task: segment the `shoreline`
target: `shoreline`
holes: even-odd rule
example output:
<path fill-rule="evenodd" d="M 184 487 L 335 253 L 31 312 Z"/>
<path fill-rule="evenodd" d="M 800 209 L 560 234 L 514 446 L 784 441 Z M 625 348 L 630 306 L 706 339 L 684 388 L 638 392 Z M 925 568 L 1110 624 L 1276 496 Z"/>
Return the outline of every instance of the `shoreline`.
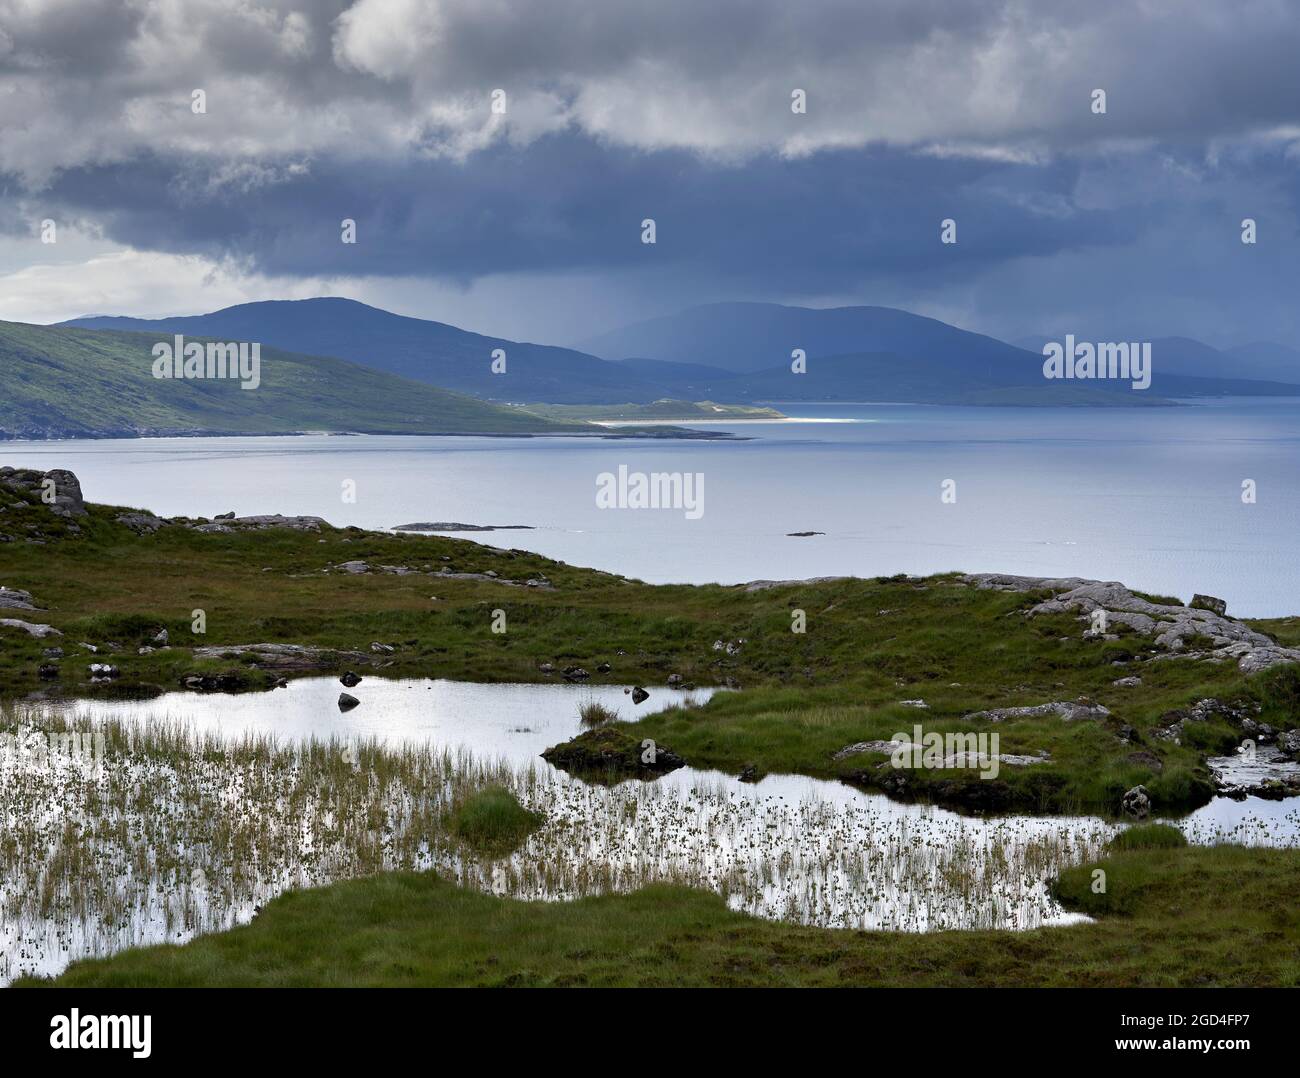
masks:
<path fill-rule="evenodd" d="M 747 440 L 725 432 L 685 431 L 679 435 L 659 433 L 616 433 L 605 430 L 594 431 L 572 430 L 532 432 L 413 431 L 315 431 L 311 430 L 278 432 L 206 431 L 79 433 L 39 438 L 0 431 L 0 445 L 34 445 L 80 441 L 102 442 L 218 438 L 295 438 L 318 437 L 361 438 L 375 437 L 450 438 L 553 439 L 570 437 L 603 440 L 628 440 L 639 437 L 668 440 L 699 441 L 707 440 L 728 441 Z M 627 423 L 630 427 L 659 426 L 655 421 Z M 680 426 L 682 421 L 668 421 L 664 426 Z"/>

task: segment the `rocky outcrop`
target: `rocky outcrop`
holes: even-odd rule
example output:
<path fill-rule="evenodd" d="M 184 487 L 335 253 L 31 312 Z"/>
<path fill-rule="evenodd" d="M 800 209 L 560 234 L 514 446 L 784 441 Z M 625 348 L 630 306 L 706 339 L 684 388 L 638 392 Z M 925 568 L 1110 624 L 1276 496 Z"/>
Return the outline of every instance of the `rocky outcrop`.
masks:
<path fill-rule="evenodd" d="M 278 514 L 229 518 L 227 517 L 207 523 L 189 524 L 192 530 L 207 533 L 226 533 L 244 530 L 263 530 L 273 528 L 286 528 L 302 531 L 318 532 L 331 525 L 322 518 L 314 516 L 285 516 Z"/>
<path fill-rule="evenodd" d="M 170 522 L 148 512 L 133 512 L 117 515 L 116 521 L 140 535 L 152 534 Z"/>
<path fill-rule="evenodd" d="M 960 750 L 935 760 L 935 765 L 947 769 L 985 769 L 995 760 L 1001 764 L 1015 767 L 1036 765 L 1051 762 L 1050 754 L 1045 750 L 1033 755 L 1019 754 L 1000 754 L 992 755 L 980 752 Z M 839 761 L 865 753 L 878 753 L 892 756 L 902 743 L 889 740 L 871 740 L 852 744 L 832 754 L 832 760 Z M 921 743 L 912 752 L 920 759 L 907 761 L 909 766 L 923 765 L 925 748 Z M 892 761 L 885 761 L 877 766 L 883 768 L 892 766 Z"/>
<path fill-rule="evenodd" d="M 1240 730 L 1244 736 L 1253 737 L 1260 742 L 1271 740 L 1276 732 L 1266 724 L 1257 723 L 1252 716 L 1260 710 L 1259 705 L 1247 702 L 1229 703 L 1213 698 L 1203 698 L 1190 707 L 1166 712 L 1161 718 L 1161 724 L 1151 730 L 1151 737 L 1181 745 L 1183 740 L 1187 723 L 1203 723 L 1217 718 Z"/>
<path fill-rule="evenodd" d="M 1035 605 L 1027 612 L 1030 617 L 1047 614 L 1076 613 L 1091 626 L 1095 611 L 1104 611 L 1107 624 L 1121 625 L 1152 641 L 1170 657 L 1234 661 L 1242 672 L 1249 674 L 1283 663 L 1300 662 L 1300 649 L 1286 647 L 1216 610 L 1157 603 L 1140 597 L 1118 582 L 1105 582 L 1075 578 L 1041 578 L 999 574 L 971 574 L 964 577 L 966 582 L 980 588 L 1022 592 L 1049 591 L 1055 595 Z M 1209 645 L 1199 648 L 1188 646 L 1205 639 Z"/>
<path fill-rule="evenodd" d="M 869 752 L 876 753 L 891 754 L 897 746 L 895 742 L 888 740 L 882 740 L 878 739 L 853 743 L 832 754 L 832 759 L 838 761 Z"/>
<path fill-rule="evenodd" d="M 545 577 L 539 576 L 523 580 L 503 578 L 494 569 L 483 572 L 457 572 L 445 566 L 433 573 L 428 567 L 418 569 L 408 566 L 374 565 L 359 559 L 345 562 L 326 568 L 325 572 L 339 572 L 351 575 L 365 575 L 377 572 L 401 576 L 421 574 L 429 575 L 441 580 L 468 580 L 494 583 L 512 587 L 526 587 L 553 590 L 553 586 Z"/>
<path fill-rule="evenodd" d="M 964 716 L 965 721 L 983 721 L 996 723 L 1011 720 L 1050 717 L 1058 717 L 1065 721 L 1108 718 L 1111 713 L 1107 708 L 1081 698 L 1078 702 L 1059 701 L 1035 705 L 1000 708 L 974 712 Z"/>
<path fill-rule="evenodd" d="M 310 671 L 337 667 L 341 661 L 364 663 L 367 659 L 362 653 L 332 651 L 311 646 L 277 643 L 261 643 L 242 645 L 212 645 L 195 648 L 192 653 L 195 659 L 242 659 L 251 655 L 256 667 L 266 670 L 287 672 Z"/>
<path fill-rule="evenodd" d="M 0 627 L 17 629 L 27 632 L 30 636 L 38 638 L 46 638 L 52 636 L 62 636 L 61 632 L 51 626 L 43 624 L 31 623 L 18 619 L 0 619 Z"/>
<path fill-rule="evenodd" d="M 35 611 L 41 608 L 36 605 L 32 595 L 24 590 L 16 589 L 0 586 L 0 608 Z"/>
<path fill-rule="evenodd" d="M 857 578 L 846 576 L 826 576 L 796 580 L 756 580 L 740 585 L 746 592 L 755 592 L 774 588 L 799 585 L 815 585 L 853 580 Z"/>
<path fill-rule="evenodd" d="M 61 468 L 43 472 L 38 470 L 3 467 L 0 471 L 0 487 L 22 496 L 27 500 L 39 500 L 51 513 L 68 519 L 85 516 L 86 512 L 79 480 L 73 472 Z"/>

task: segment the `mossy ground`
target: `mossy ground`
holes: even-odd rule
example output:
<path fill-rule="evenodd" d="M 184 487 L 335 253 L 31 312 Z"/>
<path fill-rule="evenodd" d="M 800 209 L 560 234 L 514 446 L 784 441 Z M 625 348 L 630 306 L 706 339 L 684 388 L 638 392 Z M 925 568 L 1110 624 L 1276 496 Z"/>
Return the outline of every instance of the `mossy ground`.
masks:
<path fill-rule="evenodd" d="M 1300 986 L 1300 859 L 1293 852 L 1217 847 L 1123 852 L 1064 873 L 1056 889 L 1066 904 L 1097 917 L 1093 923 L 1020 932 L 885 933 L 820 929 L 763 921 L 730 911 L 720 897 L 664 885 L 630 894 L 556 903 L 520 902 L 462 890 L 430 874 L 395 873 L 286 894 L 271 902 L 252 924 L 178 946 L 160 946 L 77 963 L 52 983 L 65 986 L 139 987 L 226 986 L 1055 986 Z M 1094 892 L 1095 870 L 1106 872 L 1106 892 Z"/>
<path fill-rule="evenodd" d="M 1209 794 L 1202 754 L 1231 745 L 1236 732 L 1215 720 L 1181 747 L 1149 736 L 1168 712 L 1207 696 L 1258 701 L 1263 721 L 1295 726 L 1300 680 L 1292 667 L 1245 679 L 1229 664 L 1154 660 L 1146 640 L 1087 642 L 1071 617 L 1024 618 L 1038 596 L 974 590 L 954 575 L 796 584 L 752 592 L 736 587 L 658 587 L 461 540 L 340 530 L 203 535 L 180 527 L 137 537 L 98 505 L 71 536 L 38 506 L 5 510 L 4 527 L 21 535 L 30 522 L 46 541 L 0 544 L 0 584 L 30 590 L 46 611 L 5 614 L 55 625 L 65 637 L 41 642 L 12 629 L 0 633 L 0 695 L 10 700 L 33 691 L 130 694 L 175 689 L 185 673 L 230 670 L 231 660 L 196 661 L 191 645 L 285 642 L 367 654 L 372 640 L 394 645 L 365 674 L 544 682 L 541 664 L 584 666 L 597 682 L 646 685 L 653 695 L 671 672 L 700 685 L 735 679 L 745 689 L 618 728 L 670 747 L 696 766 L 847 777 L 862 770 L 861 758 L 836 763 L 831 755 L 844 745 L 912 729 L 970 729 L 961 717 L 974 710 L 1088 696 L 1112 709 L 1110 721 L 1027 720 L 998 724 L 1002 752 L 1050 751 L 1052 763 L 1002 772 L 1014 807 L 1058 811 L 1112 810 L 1125 787 L 1144 782 L 1161 811 L 1195 803 Z M 1300 983 L 1300 858 L 1294 850 L 1177 848 L 1146 829 L 1119 843 L 1102 865 L 1067 870 L 1055 885 L 1062 902 L 1099 918 L 1096 923 L 1028 932 L 861 933 L 765 922 L 730 912 L 716 896 L 666 886 L 568 903 L 526 903 L 465 891 L 425 873 L 383 875 L 280 896 L 250 925 L 174 947 L 140 950 L 74 965 L 58 982 L 76 985 L 1267 985 Z M 553 591 L 440 577 L 441 567 L 518 579 L 544 574 Z M 435 570 L 410 575 L 325 573 L 325 567 L 355 559 Z M 57 683 L 38 681 L 42 650 L 54 643 L 66 649 Z M 85 666 L 91 659 L 119 665 L 123 676 L 111 686 L 90 686 Z M 1295 618 L 1257 624 L 1287 644 L 1300 642 Z M 174 646 L 142 656 L 136 651 L 165 626 Z M 266 686 L 276 674 L 240 663 L 248 687 Z M 190 633 L 195 609 L 206 612 L 207 634 Z M 789 631 L 796 608 L 807 613 L 807 633 Z M 508 632 L 491 632 L 496 609 L 507 611 Z M 1120 690 L 1112 681 L 1139 672 L 1142 685 Z M 1115 737 L 1120 722 L 1136 729 L 1133 745 Z M 79 642 L 119 646 L 92 657 Z M 914 795 L 936 792 L 920 771 Z M 1094 889 L 1098 867 L 1107 874 L 1105 891 Z M 714 641 L 745 641 L 730 653 Z"/>
<path fill-rule="evenodd" d="M 490 786 L 470 794 L 453 807 L 448 819 L 449 831 L 473 852 L 490 857 L 500 857 L 512 852 L 535 830 L 545 821 L 542 814 L 525 809 L 511 792 L 499 786 Z"/>

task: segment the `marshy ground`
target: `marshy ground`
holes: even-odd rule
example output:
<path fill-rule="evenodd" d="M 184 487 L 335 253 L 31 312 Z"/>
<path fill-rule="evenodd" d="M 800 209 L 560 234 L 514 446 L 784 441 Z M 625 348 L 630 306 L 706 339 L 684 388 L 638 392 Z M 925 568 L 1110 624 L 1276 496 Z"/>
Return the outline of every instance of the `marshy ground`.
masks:
<path fill-rule="evenodd" d="M 32 593 L 35 610 L 5 613 L 56 629 L 58 637 L 0 628 L 6 731 L 48 731 L 64 721 L 42 704 L 69 697 L 131 699 L 199 683 L 265 690 L 281 678 L 357 669 L 366 678 L 451 676 L 482 681 L 643 685 L 656 693 L 667 681 L 741 688 L 624 724 L 590 709 L 595 728 L 670 747 L 692 770 L 681 782 L 590 784 L 562 773 L 418 745 L 226 741 L 159 723 L 124 721 L 104 726 L 108 755 L 91 769 L 6 763 L 0 872 L 7 975 L 57 972 L 68 959 L 169 939 L 191 943 L 75 964 L 64 980 L 82 983 L 940 983 L 1254 984 L 1296 982 L 1300 939 L 1294 907 L 1300 853 L 1229 845 L 1107 850 L 1123 791 L 1144 784 L 1159 815 L 1203 805 L 1214 793 L 1205 757 L 1233 749 L 1242 730 L 1219 713 L 1184 725 L 1177 741 L 1158 736 L 1174 714 L 1212 697 L 1285 731 L 1298 723 L 1295 667 L 1246 676 L 1232 664 L 1158 658 L 1148 640 L 1122 631 L 1094 640 L 1073 615 L 1024 617 L 1041 595 L 978 590 L 957 576 L 792 583 L 770 588 L 653 586 L 462 540 L 332 529 L 202 533 L 174 524 L 142 536 L 116 521 L 123 511 L 93 505 L 71 533 L 36 504 L 7 511 L 6 526 L 32 521 L 41 541 L 0 544 L 0 584 Z M 969 773 L 915 771 L 904 803 L 880 797 L 787 798 L 729 778 L 798 773 L 878 789 L 880 770 L 839 750 L 924 725 L 940 732 L 971 729 L 973 711 L 1082 699 L 1109 712 L 1086 722 L 1039 715 L 996 724 L 1002 753 L 1043 758 L 985 781 Z M 1019 817 L 955 816 L 925 802 L 1013 809 Z M 307 658 L 289 665 L 241 645 L 304 645 Z M 1286 645 L 1300 641 L 1300 622 L 1254 623 Z M 1100 896 L 1082 884 L 1101 860 L 1111 886 Z M 1083 913 L 1097 922 L 1045 928 Z M 92 681 L 91 662 L 115 668 Z"/>

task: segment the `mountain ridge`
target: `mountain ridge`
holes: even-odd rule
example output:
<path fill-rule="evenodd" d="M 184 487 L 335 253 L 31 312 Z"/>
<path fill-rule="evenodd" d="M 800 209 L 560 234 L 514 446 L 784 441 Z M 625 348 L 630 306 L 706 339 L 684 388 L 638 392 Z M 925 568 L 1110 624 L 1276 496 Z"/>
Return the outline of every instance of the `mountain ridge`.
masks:
<path fill-rule="evenodd" d="M 430 386 L 414 383 L 342 360 L 261 348 L 260 387 L 248 392 L 232 379 L 155 379 L 152 349 L 158 335 L 0 322 L 0 438 L 127 437 L 202 434 L 285 434 L 312 431 L 396 434 L 560 434 L 592 431 L 588 424 L 558 423 Z"/>
<path fill-rule="evenodd" d="M 1252 376 L 1286 369 L 1287 353 L 1278 346 L 1245 346 L 1247 358 L 1229 355 L 1187 338 L 1161 338 L 1153 350 L 1153 384 L 1148 391 L 1133 391 L 1128 380 L 1045 380 L 1041 353 L 897 308 L 867 305 L 821 308 L 747 302 L 707 304 L 630 325 L 583 342 L 606 357 L 572 348 L 513 341 L 461 329 L 449 324 L 396 314 L 340 296 L 303 300 L 272 300 L 231 306 L 209 314 L 148 320 L 96 315 L 59 324 L 115 332 L 185 333 L 253 339 L 302 354 L 332 356 L 490 402 L 568 405 L 650 404 L 663 399 L 749 404 L 764 400 L 882 400 L 915 403 L 1125 406 L 1162 406 L 1173 398 L 1237 395 L 1300 395 L 1300 367 L 1293 382 Z M 809 373 L 794 377 L 789 366 L 795 353 L 804 355 Z M 492 358 L 504 353 L 505 373 L 492 373 Z"/>

